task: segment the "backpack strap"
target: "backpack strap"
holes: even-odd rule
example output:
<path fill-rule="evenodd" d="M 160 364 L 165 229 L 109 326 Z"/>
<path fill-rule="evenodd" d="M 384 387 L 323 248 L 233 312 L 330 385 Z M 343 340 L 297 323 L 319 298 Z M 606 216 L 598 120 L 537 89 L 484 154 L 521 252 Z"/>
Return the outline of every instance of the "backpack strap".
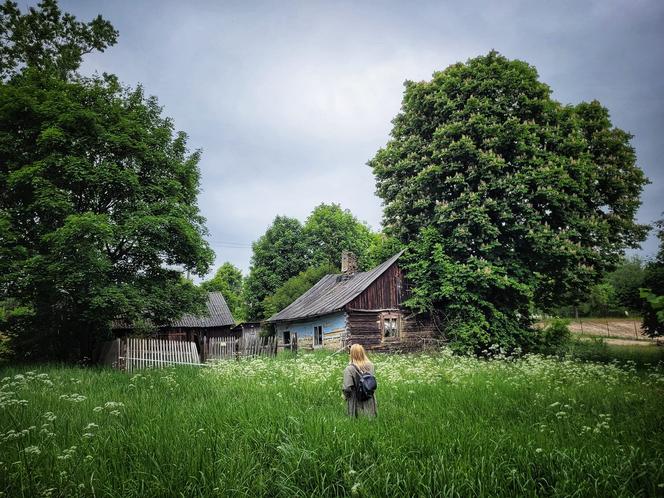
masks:
<path fill-rule="evenodd" d="M 351 363 L 351 365 L 355 370 L 357 374 L 357 378 L 356 376 L 353 376 L 354 383 L 356 388 L 362 375 L 363 375 L 361 370 L 353 363 Z"/>

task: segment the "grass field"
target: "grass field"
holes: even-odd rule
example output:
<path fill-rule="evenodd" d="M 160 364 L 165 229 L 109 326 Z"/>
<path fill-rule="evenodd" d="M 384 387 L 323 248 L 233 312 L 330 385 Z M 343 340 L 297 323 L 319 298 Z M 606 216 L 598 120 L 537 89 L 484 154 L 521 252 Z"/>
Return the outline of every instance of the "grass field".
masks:
<path fill-rule="evenodd" d="M 654 364 L 655 355 L 637 363 L 632 359 L 606 361 L 612 352 L 606 349 L 602 363 L 531 356 L 519 360 L 499 359 L 488 361 L 441 354 L 398 356 L 374 356 L 379 384 L 377 420 L 346 418 L 339 388 L 345 358 L 324 353 L 223 363 L 212 368 L 151 370 L 132 375 L 114 371 L 63 367 L 3 368 L 0 373 L 0 496 L 315 496 L 338 495 L 373 496 L 503 496 L 526 495 L 583 496 L 647 496 L 664 495 L 664 363 Z"/>

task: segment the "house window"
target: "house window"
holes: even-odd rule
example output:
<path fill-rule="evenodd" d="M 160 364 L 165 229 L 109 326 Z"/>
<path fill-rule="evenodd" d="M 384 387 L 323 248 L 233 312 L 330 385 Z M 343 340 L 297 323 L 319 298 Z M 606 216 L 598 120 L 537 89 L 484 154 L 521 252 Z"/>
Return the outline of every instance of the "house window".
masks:
<path fill-rule="evenodd" d="M 313 337 L 313 342 L 314 346 L 321 346 L 323 343 L 323 330 L 322 326 L 314 326 Z"/>
<path fill-rule="evenodd" d="M 399 333 L 398 326 L 398 317 L 383 317 L 383 338 L 393 338 L 398 337 Z"/>
<path fill-rule="evenodd" d="M 290 345 L 291 341 L 291 336 L 290 331 L 284 331 L 283 334 L 283 339 L 284 345 Z"/>

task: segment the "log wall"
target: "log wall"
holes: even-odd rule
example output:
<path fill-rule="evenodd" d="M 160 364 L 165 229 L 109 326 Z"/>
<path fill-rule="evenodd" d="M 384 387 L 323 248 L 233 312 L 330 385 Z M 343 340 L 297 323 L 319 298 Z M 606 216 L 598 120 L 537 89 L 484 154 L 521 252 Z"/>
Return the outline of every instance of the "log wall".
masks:
<path fill-rule="evenodd" d="M 366 289 L 358 296 L 347 304 L 347 309 L 375 310 L 380 309 L 396 309 L 401 305 L 403 297 L 402 292 L 403 279 L 401 270 L 397 264 L 394 264 L 389 268 Z"/>
<path fill-rule="evenodd" d="M 348 311 L 347 325 L 349 333 L 349 344 L 357 343 L 363 345 L 365 349 L 378 351 L 409 350 L 420 349 L 431 341 L 435 336 L 435 329 L 432 323 L 425 319 L 407 318 L 402 311 L 356 311 Z M 392 338 L 383 338 L 383 316 L 398 317 L 399 321 L 399 336 Z"/>

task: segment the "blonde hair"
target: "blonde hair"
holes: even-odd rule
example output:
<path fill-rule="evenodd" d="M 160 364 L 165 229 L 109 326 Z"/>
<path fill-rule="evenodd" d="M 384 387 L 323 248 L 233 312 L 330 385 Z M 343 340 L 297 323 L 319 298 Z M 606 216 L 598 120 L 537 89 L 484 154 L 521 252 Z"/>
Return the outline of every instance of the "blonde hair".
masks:
<path fill-rule="evenodd" d="M 350 348 L 350 363 L 355 365 L 359 369 L 362 371 L 367 371 L 372 364 L 368 358 L 366 354 L 365 350 L 361 344 L 353 344 Z"/>

